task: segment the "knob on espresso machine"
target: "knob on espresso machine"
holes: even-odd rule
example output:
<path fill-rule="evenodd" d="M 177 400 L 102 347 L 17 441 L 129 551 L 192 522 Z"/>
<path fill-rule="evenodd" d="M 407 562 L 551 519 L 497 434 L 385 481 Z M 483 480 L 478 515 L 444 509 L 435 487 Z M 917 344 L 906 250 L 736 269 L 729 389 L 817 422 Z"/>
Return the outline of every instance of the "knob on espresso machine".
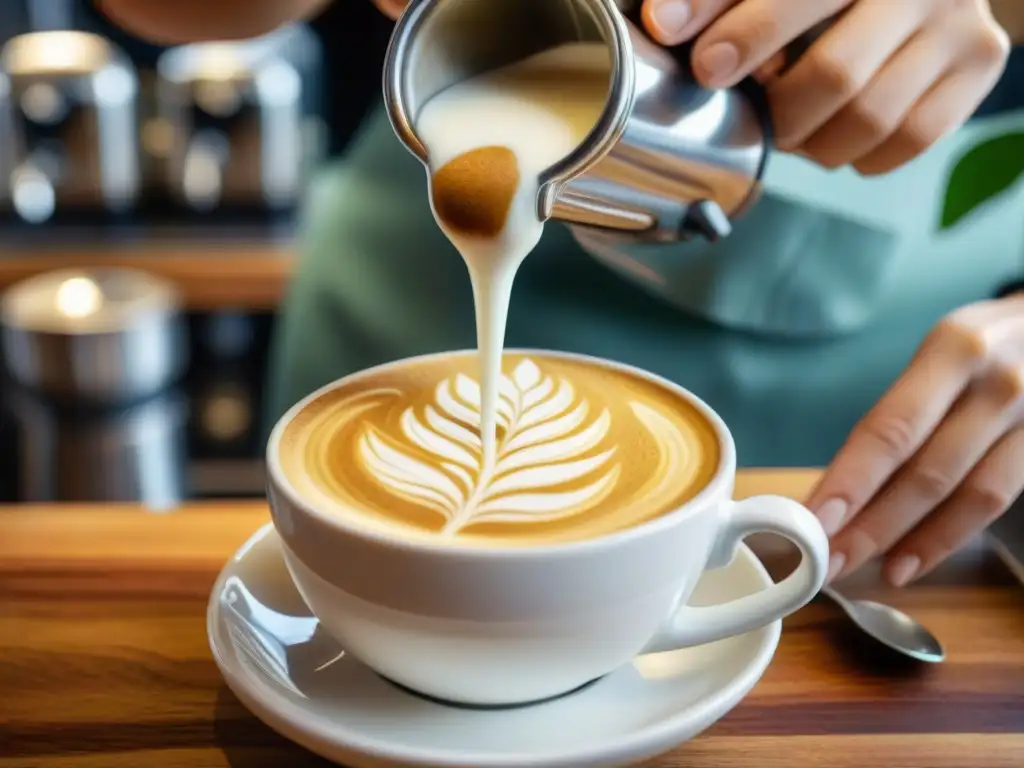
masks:
<path fill-rule="evenodd" d="M 50 220 L 59 212 L 123 214 L 135 205 L 140 182 L 136 124 L 137 74 L 129 59 L 109 41 L 97 35 L 74 30 L 50 30 L 23 34 L 8 41 L 0 51 L 0 203 L 20 220 L 37 225 Z"/>

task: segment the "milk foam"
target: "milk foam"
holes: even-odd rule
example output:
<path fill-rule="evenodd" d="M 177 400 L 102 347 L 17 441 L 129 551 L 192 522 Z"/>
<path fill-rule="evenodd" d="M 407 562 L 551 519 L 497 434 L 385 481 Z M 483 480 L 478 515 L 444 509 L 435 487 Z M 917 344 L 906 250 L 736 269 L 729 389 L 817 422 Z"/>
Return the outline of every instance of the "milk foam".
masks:
<path fill-rule="evenodd" d="M 503 231 L 495 238 L 470 237 L 451 228 L 435 213 L 438 223 L 466 262 L 474 291 L 482 393 L 482 429 L 485 463 L 492 471 L 496 460 L 496 435 L 501 358 L 512 286 L 519 266 L 540 240 L 544 224 L 537 218 L 536 205 L 539 175 L 576 149 L 595 125 L 606 103 L 612 62 L 606 44 L 572 42 L 455 85 L 428 101 L 416 121 L 416 132 L 428 150 L 431 175 L 449 161 L 472 150 L 490 146 L 506 146 L 514 152 L 519 163 L 520 184 L 514 196 Z"/>
<path fill-rule="evenodd" d="M 520 362 L 511 376 L 501 376 L 496 420 L 503 429 L 503 438 L 491 461 L 484 454 L 479 436 L 461 426 L 481 424 L 481 388 L 464 374 L 443 380 L 436 388 L 434 402 L 419 412 L 412 406 L 403 411 L 400 423 L 405 439 L 436 459 L 428 464 L 411 458 L 372 430 L 359 441 L 359 455 L 368 473 L 397 494 L 437 510 L 446 520 L 441 535 L 454 535 L 468 525 L 484 522 L 546 521 L 587 511 L 610 494 L 621 469 L 613 460 L 617 447 L 600 447 L 610 432 L 610 414 L 606 408 L 594 417 L 588 401 L 579 398 L 568 379 L 545 376 L 531 359 Z"/>

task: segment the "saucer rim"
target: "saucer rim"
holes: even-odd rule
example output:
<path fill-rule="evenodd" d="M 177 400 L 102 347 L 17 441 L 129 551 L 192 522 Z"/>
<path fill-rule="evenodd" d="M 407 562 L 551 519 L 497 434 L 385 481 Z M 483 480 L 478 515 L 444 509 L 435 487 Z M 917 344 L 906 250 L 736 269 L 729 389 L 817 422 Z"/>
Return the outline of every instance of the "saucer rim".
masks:
<path fill-rule="evenodd" d="M 444 765 L 450 768 L 579 768 L 612 764 L 630 764 L 640 755 L 648 759 L 671 749 L 680 743 L 679 731 L 701 733 L 723 716 L 715 714 L 730 699 L 742 701 L 760 680 L 773 659 L 781 638 L 782 618 L 748 632 L 762 635 L 758 646 L 736 675 L 723 687 L 658 723 L 630 732 L 613 744 L 544 754 L 517 755 L 511 751 L 503 754 L 389 746 L 321 715 L 311 722 L 299 706 L 251 675 L 236 674 L 237 654 L 234 663 L 225 657 L 227 651 L 217 636 L 217 630 L 223 622 L 219 596 L 229 575 L 254 547 L 268 537 L 281 538 L 272 521 L 268 521 L 253 533 L 224 563 L 211 590 L 206 612 L 207 640 L 215 663 L 229 688 L 254 716 L 281 736 L 326 759 L 340 751 L 386 763 L 420 767 Z M 746 557 L 765 586 L 774 582 L 762 563 L 745 543 L 737 547 L 736 557 Z"/>

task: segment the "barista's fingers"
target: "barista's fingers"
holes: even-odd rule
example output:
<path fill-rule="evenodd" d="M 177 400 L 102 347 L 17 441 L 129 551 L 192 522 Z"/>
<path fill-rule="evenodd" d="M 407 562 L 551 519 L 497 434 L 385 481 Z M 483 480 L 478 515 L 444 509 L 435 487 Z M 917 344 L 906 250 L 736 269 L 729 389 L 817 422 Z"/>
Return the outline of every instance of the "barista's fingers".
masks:
<path fill-rule="evenodd" d="M 955 493 L 900 542 L 887 556 L 884 572 L 889 581 L 901 586 L 926 574 L 1001 516 L 1024 491 L 1024 475 L 1019 471 L 1024 464 L 1024 425 L 1007 434 L 974 469 Z"/>
<path fill-rule="evenodd" d="M 408 3 L 408 0 L 373 0 L 374 4 L 380 9 L 382 13 L 393 19 L 397 19 L 401 14 Z"/>
<path fill-rule="evenodd" d="M 870 559 L 887 552 L 953 495 L 976 466 L 1008 431 L 1014 429 L 1020 421 L 1021 381 L 1017 372 L 992 365 L 990 373 L 982 375 L 958 402 L 913 458 L 906 462 L 882 491 L 831 542 L 832 552 L 844 558 L 844 569 L 838 576 L 855 571 Z M 894 581 L 904 582 L 898 573 Z"/>
<path fill-rule="evenodd" d="M 866 176 L 886 173 L 905 164 L 924 152 L 945 135 L 965 124 L 999 79 L 1004 69 L 1010 45 L 997 34 L 981 45 L 988 45 L 988 57 L 950 73 L 933 87 L 911 110 L 902 124 L 884 143 L 854 162 L 855 169 Z"/>
<path fill-rule="evenodd" d="M 642 9 L 642 17 L 644 25 L 655 40 L 664 45 L 677 45 L 694 37 L 722 14 L 741 0 L 645 0 Z"/>
<path fill-rule="evenodd" d="M 818 516 L 830 537 L 835 535 L 860 513 L 899 469 L 913 456 L 941 422 L 968 385 L 986 363 L 988 350 L 985 339 L 951 319 L 941 323 L 926 339 L 905 372 L 853 430 L 812 495 L 808 505 Z"/>
<path fill-rule="evenodd" d="M 806 31 L 850 5 L 853 0 L 744 0 L 726 13 L 701 34 L 694 48 L 693 62 L 695 74 L 702 83 L 711 87 L 728 87 L 756 71 L 763 64 Z"/>
<path fill-rule="evenodd" d="M 826 168 L 836 168 L 858 160 L 877 148 L 890 138 L 904 122 L 916 103 L 941 79 L 952 64 L 955 52 L 949 42 L 964 33 L 952 27 L 955 23 L 947 16 L 941 27 L 931 27 L 912 38 L 881 70 L 856 97 L 840 110 L 803 144 L 800 151 Z"/>
<path fill-rule="evenodd" d="M 788 151 L 795 150 L 839 111 L 857 98 L 891 57 L 922 26 L 933 3 L 916 0 L 901 0 L 897 4 L 886 0 L 861 0 L 835 22 L 769 90 L 778 147 Z"/>
<path fill-rule="evenodd" d="M 775 79 L 784 68 L 787 63 L 787 57 L 785 51 L 780 51 L 758 66 L 751 75 L 763 85 L 767 85 Z"/>

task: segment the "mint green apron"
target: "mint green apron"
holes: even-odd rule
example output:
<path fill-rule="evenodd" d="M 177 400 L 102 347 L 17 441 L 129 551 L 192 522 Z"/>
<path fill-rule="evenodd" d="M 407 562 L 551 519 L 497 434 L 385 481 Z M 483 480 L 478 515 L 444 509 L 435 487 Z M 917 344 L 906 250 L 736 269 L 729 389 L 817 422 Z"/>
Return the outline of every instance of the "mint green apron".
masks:
<path fill-rule="evenodd" d="M 576 351 L 629 363 L 667 377 L 696 393 L 720 413 L 734 433 L 742 466 L 820 465 L 826 463 L 855 423 L 899 373 L 931 326 L 952 307 L 987 296 L 1016 268 L 1012 248 L 983 258 L 956 259 L 956 249 L 929 262 L 928 253 L 906 254 L 904 235 L 836 213 L 849 193 L 836 193 L 839 202 L 829 212 L 811 203 L 818 194 L 781 185 L 741 221 L 734 236 L 718 244 L 695 243 L 660 247 L 659 257 L 669 260 L 676 305 L 657 297 L 585 252 L 564 225 L 549 225 L 539 248 L 525 261 L 514 289 L 506 345 Z M 345 155 L 323 171 L 309 194 L 302 227 L 300 261 L 282 311 L 270 372 L 268 426 L 299 398 L 340 376 L 380 363 L 418 354 L 475 346 L 473 302 L 465 266 L 435 224 L 428 207 L 424 170 L 396 139 L 380 109 L 368 121 Z"/>

